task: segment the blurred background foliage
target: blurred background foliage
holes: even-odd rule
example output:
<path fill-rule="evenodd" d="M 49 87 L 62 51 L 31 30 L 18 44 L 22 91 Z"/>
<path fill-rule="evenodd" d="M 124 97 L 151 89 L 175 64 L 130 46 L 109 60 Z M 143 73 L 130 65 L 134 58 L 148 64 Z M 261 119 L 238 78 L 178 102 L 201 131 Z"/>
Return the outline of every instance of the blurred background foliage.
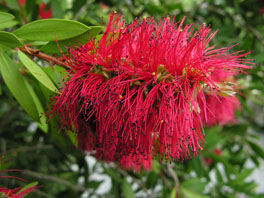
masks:
<path fill-rule="evenodd" d="M 0 75 L 0 119 L 0 156 L 4 155 L 11 159 L 8 163 L 0 165 L 0 171 L 7 168 L 16 168 L 25 170 L 20 176 L 30 181 L 38 181 L 41 188 L 26 197 L 57 197 L 61 198 L 76 197 L 115 197 L 119 198 L 148 197 L 172 198 L 176 197 L 197 198 L 241 198 L 264 197 L 263 183 L 259 183 L 256 176 L 252 176 L 257 169 L 263 169 L 264 153 L 263 149 L 264 117 L 264 40 L 264 2 L 260 0 L 164 0 L 57 0 L 1 0 L 0 11 L 9 13 L 15 16 L 14 20 L 0 24 L 0 30 L 12 32 L 27 23 L 42 18 L 59 18 L 76 20 L 90 26 L 106 25 L 110 11 L 121 11 L 128 23 L 138 16 L 153 17 L 158 20 L 168 15 L 175 16 L 177 21 L 186 16 L 186 23 L 200 24 L 204 22 L 219 32 L 211 43 L 219 46 L 231 46 L 237 44 L 231 51 L 243 50 L 253 52 L 247 57 L 255 59 L 256 66 L 246 74 L 242 74 L 237 81 L 240 89 L 239 97 L 242 108 L 237 114 L 237 123 L 229 126 L 217 126 L 206 129 L 206 140 L 205 149 L 199 155 L 190 160 L 168 164 L 154 160 L 152 171 L 142 171 L 138 173 L 121 169 L 117 164 L 97 161 L 92 157 L 80 152 L 75 148 L 72 134 L 68 135 L 63 131 L 58 134 L 59 120 L 54 119 L 43 129 L 27 115 L 14 98 Z M 42 105 L 47 109 L 51 92 L 39 83 L 26 69 L 18 58 L 14 50 L 1 46 L 18 66 L 19 70 L 32 86 Z M 58 87 L 63 76 L 62 69 L 56 66 L 50 68 L 48 63 L 35 59 Z M 13 187 L 26 185 L 21 181 L 6 179 L 0 179 L 0 186 Z M 33 42 L 33 48 L 40 49 L 44 42 Z M 51 48 L 43 51 L 58 58 L 60 53 L 54 54 Z"/>

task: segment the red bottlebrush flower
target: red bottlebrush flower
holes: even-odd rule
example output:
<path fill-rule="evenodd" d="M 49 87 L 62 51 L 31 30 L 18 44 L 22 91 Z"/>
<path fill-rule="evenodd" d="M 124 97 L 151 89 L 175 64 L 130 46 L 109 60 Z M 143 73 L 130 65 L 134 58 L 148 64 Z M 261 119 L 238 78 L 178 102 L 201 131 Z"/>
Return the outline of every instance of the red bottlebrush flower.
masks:
<path fill-rule="evenodd" d="M 157 23 L 152 19 L 138 19 L 126 25 L 120 14 L 111 14 L 106 30 L 99 42 L 93 40 L 82 46 L 75 48 L 70 48 L 68 55 L 63 55 L 62 59 L 71 68 L 69 72 L 70 80 L 64 83 L 60 95 L 56 96 L 51 114 L 57 113 L 61 116 L 62 128 L 73 128 L 78 134 L 79 145 L 86 150 L 95 150 L 97 158 L 103 158 L 109 161 L 119 160 L 122 166 L 129 167 L 139 170 L 142 164 L 146 168 L 151 167 L 152 155 L 158 152 L 162 158 L 170 161 L 181 160 L 191 157 L 191 153 L 197 154 L 202 149 L 204 141 L 203 121 L 207 121 L 216 110 L 210 111 L 214 104 L 207 99 L 211 97 L 218 101 L 225 100 L 230 101 L 226 97 L 233 95 L 234 90 L 231 85 L 227 85 L 222 81 L 227 81 L 230 77 L 235 75 L 245 68 L 249 68 L 250 60 L 242 59 L 247 53 L 236 52 L 231 54 L 226 54 L 231 47 L 216 49 L 215 46 L 208 47 L 209 43 L 216 33 L 211 33 L 211 29 L 204 24 L 194 33 L 194 25 L 183 26 L 184 19 L 176 24 L 168 17 Z M 216 116 L 216 121 L 224 124 L 231 119 L 221 120 Z"/>
<path fill-rule="evenodd" d="M 213 161 L 211 158 L 205 158 L 205 162 L 207 165 L 211 165 Z"/>
<path fill-rule="evenodd" d="M 228 124 L 229 123 L 236 123 L 235 114 L 235 110 L 240 108 L 240 104 L 236 96 L 228 97 L 223 97 L 213 96 L 211 95 L 207 97 L 206 102 L 206 115 L 208 116 L 207 123 L 208 126 L 212 126 L 217 124 L 224 125 Z M 206 118 L 203 116 L 202 118 L 204 122 L 206 122 Z M 202 111 L 201 115 L 205 115 Z"/>
<path fill-rule="evenodd" d="M 41 3 L 40 6 L 39 10 L 39 14 L 41 19 L 47 19 L 52 17 L 52 8 L 51 7 L 47 10 L 46 11 L 46 6 L 48 6 L 44 3 Z"/>
<path fill-rule="evenodd" d="M 214 149 L 214 153 L 217 155 L 222 155 L 222 153 L 221 149 Z"/>
<path fill-rule="evenodd" d="M 26 0 L 19 0 L 18 2 L 20 6 L 24 6 L 26 2 Z"/>

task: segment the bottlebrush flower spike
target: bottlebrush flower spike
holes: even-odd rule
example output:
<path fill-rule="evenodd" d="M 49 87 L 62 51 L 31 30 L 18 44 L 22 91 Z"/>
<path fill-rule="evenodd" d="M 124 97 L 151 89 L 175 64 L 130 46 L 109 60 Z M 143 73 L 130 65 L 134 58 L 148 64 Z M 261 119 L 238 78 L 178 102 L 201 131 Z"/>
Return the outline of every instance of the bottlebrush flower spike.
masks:
<path fill-rule="evenodd" d="M 217 49 L 215 46 L 208 47 L 209 43 L 217 32 L 212 33 L 210 28 L 203 24 L 195 32 L 193 25 L 183 25 L 184 19 L 176 23 L 168 17 L 158 23 L 152 18 L 143 18 L 135 19 L 131 24 L 126 24 L 120 14 L 112 13 L 110 17 L 106 30 L 100 41 L 96 42 L 95 39 L 77 48 L 71 47 L 68 55 L 63 55 L 62 59 L 71 68 L 69 72 L 70 80 L 64 83 L 61 90 L 61 95 L 54 97 L 55 103 L 50 114 L 58 113 L 61 118 L 63 128 L 73 129 L 77 132 L 80 148 L 90 151 L 95 149 L 97 158 L 103 158 L 109 161 L 119 160 L 121 165 L 139 170 L 141 165 L 146 169 L 151 169 L 152 155 L 159 153 L 162 159 L 172 161 L 190 158 L 192 153 L 197 154 L 203 147 L 204 139 L 203 122 L 215 123 L 219 122 L 224 124 L 232 118 L 222 122 L 217 116 L 211 121 L 211 113 L 218 113 L 214 104 L 209 98 L 220 101 L 228 101 L 227 97 L 233 97 L 235 92 L 232 86 L 226 83 L 231 77 L 248 68 L 251 60 L 241 59 L 249 53 L 236 52 L 231 54 L 226 54 L 231 47 Z M 233 116 L 233 112 L 226 113 Z M 220 115 L 226 115 L 223 111 Z"/>

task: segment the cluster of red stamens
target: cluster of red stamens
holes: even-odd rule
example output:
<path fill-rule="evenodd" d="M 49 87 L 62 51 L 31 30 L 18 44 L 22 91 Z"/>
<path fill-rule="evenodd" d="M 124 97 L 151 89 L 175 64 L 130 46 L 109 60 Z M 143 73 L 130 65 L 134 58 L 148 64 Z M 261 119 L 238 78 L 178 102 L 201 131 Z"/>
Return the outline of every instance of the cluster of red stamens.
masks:
<path fill-rule="evenodd" d="M 112 13 L 106 29 L 100 41 L 92 40 L 86 44 L 77 48 L 71 47 L 67 55 L 63 55 L 62 59 L 71 68 L 69 72 L 70 80 L 64 83 L 60 95 L 55 97 L 56 101 L 53 106 L 52 113 L 59 113 L 63 128 L 73 129 L 77 132 L 80 148 L 90 151 L 95 149 L 97 158 L 103 158 L 109 161 L 120 161 L 121 165 L 138 169 L 142 164 L 145 169 L 151 168 L 152 155 L 159 153 L 160 157 L 170 161 L 181 160 L 191 157 L 191 153 L 197 154 L 203 147 L 204 138 L 203 123 L 220 123 L 225 124 L 234 120 L 234 107 L 237 102 L 235 98 L 231 79 L 244 68 L 249 68 L 250 60 L 240 59 L 248 53 L 237 53 L 227 54 L 228 48 L 217 49 L 213 46 L 208 48 L 208 44 L 215 34 L 203 23 L 195 33 L 193 25 L 183 25 L 184 19 L 177 23 L 168 17 L 158 23 L 152 18 L 135 19 L 132 23 L 126 25 L 120 14 Z M 233 108 L 227 111 L 228 117 L 221 119 L 217 114 L 217 109 L 227 104 Z"/>

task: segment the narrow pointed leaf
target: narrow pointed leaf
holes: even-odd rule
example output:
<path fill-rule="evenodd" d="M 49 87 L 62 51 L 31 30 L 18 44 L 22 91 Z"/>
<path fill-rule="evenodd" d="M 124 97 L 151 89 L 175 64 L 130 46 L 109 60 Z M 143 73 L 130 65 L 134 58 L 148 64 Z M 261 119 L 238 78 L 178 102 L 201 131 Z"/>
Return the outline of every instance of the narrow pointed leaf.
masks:
<path fill-rule="evenodd" d="M 92 29 L 91 28 L 79 22 L 69 20 L 61 19 L 48 19 L 44 20 L 38 20 L 27 24 L 18 29 L 14 32 L 19 38 L 27 40 L 31 40 L 36 41 L 34 40 L 43 41 L 52 41 L 68 39 L 82 34 L 88 30 Z"/>
<path fill-rule="evenodd" d="M 18 194 L 30 188 L 38 185 L 38 182 L 33 182 L 31 183 L 30 183 L 25 186 L 19 190 L 16 194 Z"/>
<path fill-rule="evenodd" d="M 0 28 L 1 30 L 4 29 L 12 27 L 18 24 L 18 22 L 14 20 L 10 21 L 8 21 L 6 22 L 0 23 Z"/>
<path fill-rule="evenodd" d="M 30 92 L 35 104 L 38 111 L 39 119 L 40 117 L 40 122 L 38 124 L 39 128 L 46 133 L 48 132 L 47 116 L 46 116 L 44 108 L 39 98 L 35 92 L 32 87 L 31 88 L 28 82 L 25 82 L 27 87 L 28 87 L 29 92 Z"/>
<path fill-rule="evenodd" d="M 20 59 L 25 66 L 32 74 L 36 79 L 46 87 L 52 91 L 56 93 L 60 93 L 59 92 L 56 87 L 52 81 L 48 76 L 42 69 L 38 64 L 33 61 L 26 55 L 23 52 L 19 51 L 18 50 L 18 55 Z"/>
<path fill-rule="evenodd" d="M 247 141 L 251 148 L 256 154 L 258 156 L 262 158 L 263 160 L 264 158 L 264 149 L 262 149 L 259 145 L 252 141 L 248 140 Z"/>
<path fill-rule="evenodd" d="M 124 178 L 122 184 L 122 191 L 124 195 L 125 198 L 134 198 L 135 196 L 135 195 L 131 186 L 131 184 L 129 184 L 126 180 L 126 178 Z"/>
<path fill-rule="evenodd" d="M 177 192 L 176 188 L 173 188 L 173 189 L 170 194 L 170 198 L 176 198 L 176 194 Z"/>
<path fill-rule="evenodd" d="M 209 198 L 209 196 L 197 193 L 189 190 L 189 189 L 182 187 L 181 186 L 182 193 L 183 193 L 185 198 Z"/>
<path fill-rule="evenodd" d="M 21 47 L 23 45 L 20 40 L 21 39 L 17 38 L 14 34 L 8 32 L 0 31 L 0 44 L 6 46 L 11 47 L 9 48 Z"/>
<path fill-rule="evenodd" d="M 14 16 L 8 13 L 2 12 L 0 12 L 0 23 L 6 22 L 11 20 L 14 19 Z"/>
<path fill-rule="evenodd" d="M 25 81 L 18 69 L 18 68 L 9 57 L 4 52 L 0 52 L 0 67 L 2 76 L 7 86 L 18 102 L 23 108 L 30 116 L 33 119 L 38 122 L 39 122 L 38 110 L 37 109 L 33 99 L 25 83 Z"/>

